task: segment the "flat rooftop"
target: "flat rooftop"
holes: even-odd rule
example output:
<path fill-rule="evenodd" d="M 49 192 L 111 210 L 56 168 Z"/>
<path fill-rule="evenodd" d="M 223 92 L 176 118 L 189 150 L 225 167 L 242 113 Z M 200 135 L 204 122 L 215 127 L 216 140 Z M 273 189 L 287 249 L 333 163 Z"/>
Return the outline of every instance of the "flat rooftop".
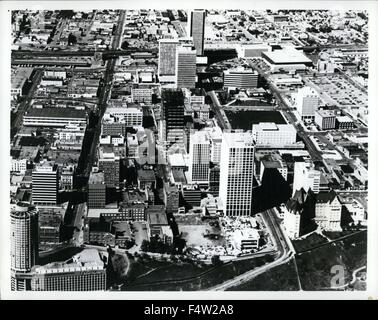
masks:
<path fill-rule="evenodd" d="M 86 111 L 82 110 L 79 110 L 71 108 L 70 108 L 49 107 L 45 108 L 33 108 L 29 110 L 25 116 L 28 117 L 52 118 L 63 118 L 82 119 L 86 119 Z"/>
<path fill-rule="evenodd" d="M 138 179 L 141 181 L 155 181 L 156 179 L 155 172 L 152 170 L 145 170 L 141 169 L 139 170 L 138 171 Z"/>
<path fill-rule="evenodd" d="M 168 225 L 168 222 L 166 214 L 164 211 L 158 212 L 160 211 L 147 211 L 147 220 L 150 225 Z"/>
<path fill-rule="evenodd" d="M 334 110 L 327 110 L 321 109 L 316 111 L 320 116 L 325 117 L 330 117 L 335 116 L 335 114 Z"/>
<path fill-rule="evenodd" d="M 245 132 L 238 132 L 236 133 L 224 133 L 223 137 L 223 141 L 226 141 L 228 146 L 230 147 L 237 148 L 241 148 L 254 146 L 252 135 L 251 133 Z"/>
<path fill-rule="evenodd" d="M 269 62 L 275 64 L 311 64 L 312 62 L 304 53 L 296 49 L 292 48 L 283 48 L 285 49 L 271 51 L 269 52 L 263 52 L 262 55 Z"/>
<path fill-rule="evenodd" d="M 293 125 L 289 124 L 277 124 L 273 122 L 261 122 L 258 124 L 253 125 L 253 129 L 254 129 L 257 131 L 295 131 L 295 129 Z"/>
<path fill-rule="evenodd" d="M 99 184 L 104 183 L 104 173 L 102 172 L 91 172 L 89 177 L 88 184 Z"/>

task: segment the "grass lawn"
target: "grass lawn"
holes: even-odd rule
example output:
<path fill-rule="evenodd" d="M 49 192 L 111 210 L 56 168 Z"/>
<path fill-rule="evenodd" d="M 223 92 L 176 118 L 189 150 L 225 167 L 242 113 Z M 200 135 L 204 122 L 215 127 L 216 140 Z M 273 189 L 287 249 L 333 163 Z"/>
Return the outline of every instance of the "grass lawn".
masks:
<path fill-rule="evenodd" d="M 331 268 L 336 265 L 340 265 L 344 267 L 345 275 L 345 283 L 351 280 L 352 271 L 362 266 L 366 265 L 367 255 L 367 232 L 363 232 L 355 235 L 343 240 L 323 246 L 296 256 L 297 264 L 303 290 L 328 290 L 331 286 L 331 279 L 335 274 L 331 274 Z"/>
<path fill-rule="evenodd" d="M 294 247 L 297 253 L 298 252 L 302 252 L 317 246 L 318 245 L 329 242 L 326 238 L 321 235 L 317 233 L 313 233 L 310 235 L 302 240 L 298 240 L 292 241 Z"/>
<path fill-rule="evenodd" d="M 299 290 L 298 282 L 293 260 L 291 260 L 285 264 L 277 266 L 274 268 L 262 274 L 247 282 L 229 289 L 226 291 L 295 291 Z"/>
<path fill-rule="evenodd" d="M 260 257 L 252 259 L 244 260 L 239 260 L 224 264 L 217 267 L 211 266 L 200 266 L 189 263 L 178 264 L 165 262 L 166 266 L 158 265 L 155 261 L 150 265 L 149 263 L 132 265 L 130 272 L 134 278 L 134 280 L 129 279 L 122 288 L 129 291 L 192 291 L 203 290 L 222 283 L 227 280 L 267 263 L 273 261 L 272 257 Z M 161 283 L 161 281 L 173 281 L 171 282 Z M 137 279 L 137 276 L 145 275 Z M 146 274 L 149 270 L 150 273 Z"/>

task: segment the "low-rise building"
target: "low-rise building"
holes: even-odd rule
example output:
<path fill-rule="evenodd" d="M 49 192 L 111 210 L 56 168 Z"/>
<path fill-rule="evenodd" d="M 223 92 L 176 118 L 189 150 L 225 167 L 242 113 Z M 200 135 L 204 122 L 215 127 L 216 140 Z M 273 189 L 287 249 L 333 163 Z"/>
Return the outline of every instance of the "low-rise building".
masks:
<path fill-rule="evenodd" d="M 350 130 L 354 128 L 354 122 L 350 117 L 346 116 L 338 116 L 340 117 L 336 117 L 336 127 L 337 129 L 346 130 Z"/>
<path fill-rule="evenodd" d="M 322 130 L 330 130 L 335 129 L 336 125 L 336 116 L 334 111 L 332 110 L 321 110 L 323 109 L 315 111 L 315 122 L 319 127 Z"/>

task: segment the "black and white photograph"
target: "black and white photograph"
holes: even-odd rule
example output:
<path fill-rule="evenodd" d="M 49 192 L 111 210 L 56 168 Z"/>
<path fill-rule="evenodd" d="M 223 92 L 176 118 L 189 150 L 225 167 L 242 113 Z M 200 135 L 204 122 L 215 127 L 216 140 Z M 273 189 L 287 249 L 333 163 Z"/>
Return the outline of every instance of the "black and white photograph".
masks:
<path fill-rule="evenodd" d="M 249 299 L 260 292 L 286 298 L 312 293 L 315 298 L 335 294 L 342 297 L 350 294 L 365 300 L 377 293 L 376 261 L 378 242 L 375 191 L 377 159 L 368 157 L 376 154 L 375 124 L 376 92 L 376 51 L 377 3 L 345 1 L 258 2 L 224 3 L 195 2 L 180 7 L 180 3 L 154 3 L 96 2 L 23 1 L 23 5 L 11 1 L 2 9 L 2 60 L 5 72 L 0 74 L 2 88 L 2 171 L 2 224 L 1 263 L 3 296 L 11 299 L 19 294 L 30 299 L 46 291 L 67 294 L 78 292 L 78 300 L 95 293 L 105 297 L 172 293 L 177 298 L 188 293 L 240 294 L 242 299 Z"/>

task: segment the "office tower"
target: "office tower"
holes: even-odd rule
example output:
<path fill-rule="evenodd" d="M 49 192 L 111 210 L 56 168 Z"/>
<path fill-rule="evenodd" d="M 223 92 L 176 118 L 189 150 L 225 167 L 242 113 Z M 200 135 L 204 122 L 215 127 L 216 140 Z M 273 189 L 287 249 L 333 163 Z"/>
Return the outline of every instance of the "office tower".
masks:
<path fill-rule="evenodd" d="M 230 89 L 234 89 L 238 88 L 241 89 L 245 89 L 256 88 L 258 84 L 258 72 L 250 69 L 244 69 L 243 67 L 239 67 L 239 68 L 227 70 L 223 72 L 224 82 L 224 87 Z"/>
<path fill-rule="evenodd" d="M 100 158 L 98 161 L 98 167 L 101 172 L 102 170 L 104 174 L 104 178 L 106 187 L 111 188 L 119 188 L 120 178 L 120 157 L 115 155 L 114 152 L 104 152 L 100 148 Z"/>
<path fill-rule="evenodd" d="M 218 125 L 213 127 L 207 127 L 202 130 L 204 130 L 208 133 L 210 141 L 210 161 L 214 164 L 219 164 L 221 156 L 221 150 L 222 136 L 223 134 L 221 129 Z"/>
<path fill-rule="evenodd" d="M 210 142 L 207 131 L 196 131 L 190 133 L 189 159 L 189 183 L 205 184 L 209 184 L 209 175 L 210 153 Z"/>
<path fill-rule="evenodd" d="M 210 168 L 209 179 L 209 193 L 213 195 L 214 197 L 218 197 L 219 195 L 219 189 L 220 169 L 218 165 L 214 166 L 215 167 Z"/>
<path fill-rule="evenodd" d="M 167 76 L 171 76 L 171 77 L 175 76 L 176 66 L 176 50 L 179 45 L 179 41 L 176 39 L 160 39 L 159 42 L 159 50 L 158 73 L 158 77 Z"/>
<path fill-rule="evenodd" d="M 206 11 L 204 10 L 196 10 L 198 9 L 191 11 L 191 16 L 190 35 L 193 39 L 194 45 L 196 49 L 196 52 L 198 56 L 203 56 L 204 54 L 204 41 L 205 27 L 205 23 Z"/>
<path fill-rule="evenodd" d="M 308 119 L 312 119 L 312 121 L 315 117 L 315 112 L 318 108 L 319 104 L 319 96 L 315 90 L 313 88 L 309 87 L 304 87 L 300 89 L 299 89 L 297 94 L 296 101 L 296 107 L 299 114 L 302 120 Z"/>
<path fill-rule="evenodd" d="M 88 182 L 88 199 L 87 204 L 88 208 L 104 208 L 106 203 L 106 188 L 104 174 L 103 172 L 91 172 L 90 175 Z"/>
<path fill-rule="evenodd" d="M 179 191 L 177 187 L 169 182 L 165 182 L 164 184 L 163 191 L 164 202 L 166 207 L 166 212 L 169 213 L 176 213 L 178 212 L 179 204 Z"/>
<path fill-rule="evenodd" d="M 254 164 L 254 145 L 251 133 L 239 133 L 224 133 L 221 147 L 220 176 L 220 186 L 219 195 L 223 203 L 223 209 L 226 216 L 242 216 L 251 214 L 253 180 Z"/>
<path fill-rule="evenodd" d="M 166 143 L 167 149 L 174 144 L 183 144 L 184 132 L 184 98 L 183 94 L 181 90 L 163 90 L 161 96 L 162 96 L 161 119 L 161 137 Z"/>
<path fill-rule="evenodd" d="M 20 202 L 11 209 L 11 270 L 17 272 L 27 272 L 31 270 L 32 266 L 36 264 L 38 259 L 38 212 L 36 208 L 28 203 Z"/>
<path fill-rule="evenodd" d="M 176 54 L 176 88 L 183 88 L 194 89 L 196 81 L 196 52 L 191 45 L 183 45 L 178 48 Z"/>
<path fill-rule="evenodd" d="M 310 188 L 315 194 L 319 193 L 320 183 L 320 175 L 321 175 L 320 171 L 316 170 L 313 164 L 309 162 L 295 162 L 294 167 L 293 196 L 296 191 L 303 188 L 307 193 Z"/>
<path fill-rule="evenodd" d="M 36 165 L 32 173 L 32 200 L 35 205 L 56 205 L 57 203 L 59 180 L 58 168 L 56 164 L 51 162 L 45 161 L 41 163 Z"/>

